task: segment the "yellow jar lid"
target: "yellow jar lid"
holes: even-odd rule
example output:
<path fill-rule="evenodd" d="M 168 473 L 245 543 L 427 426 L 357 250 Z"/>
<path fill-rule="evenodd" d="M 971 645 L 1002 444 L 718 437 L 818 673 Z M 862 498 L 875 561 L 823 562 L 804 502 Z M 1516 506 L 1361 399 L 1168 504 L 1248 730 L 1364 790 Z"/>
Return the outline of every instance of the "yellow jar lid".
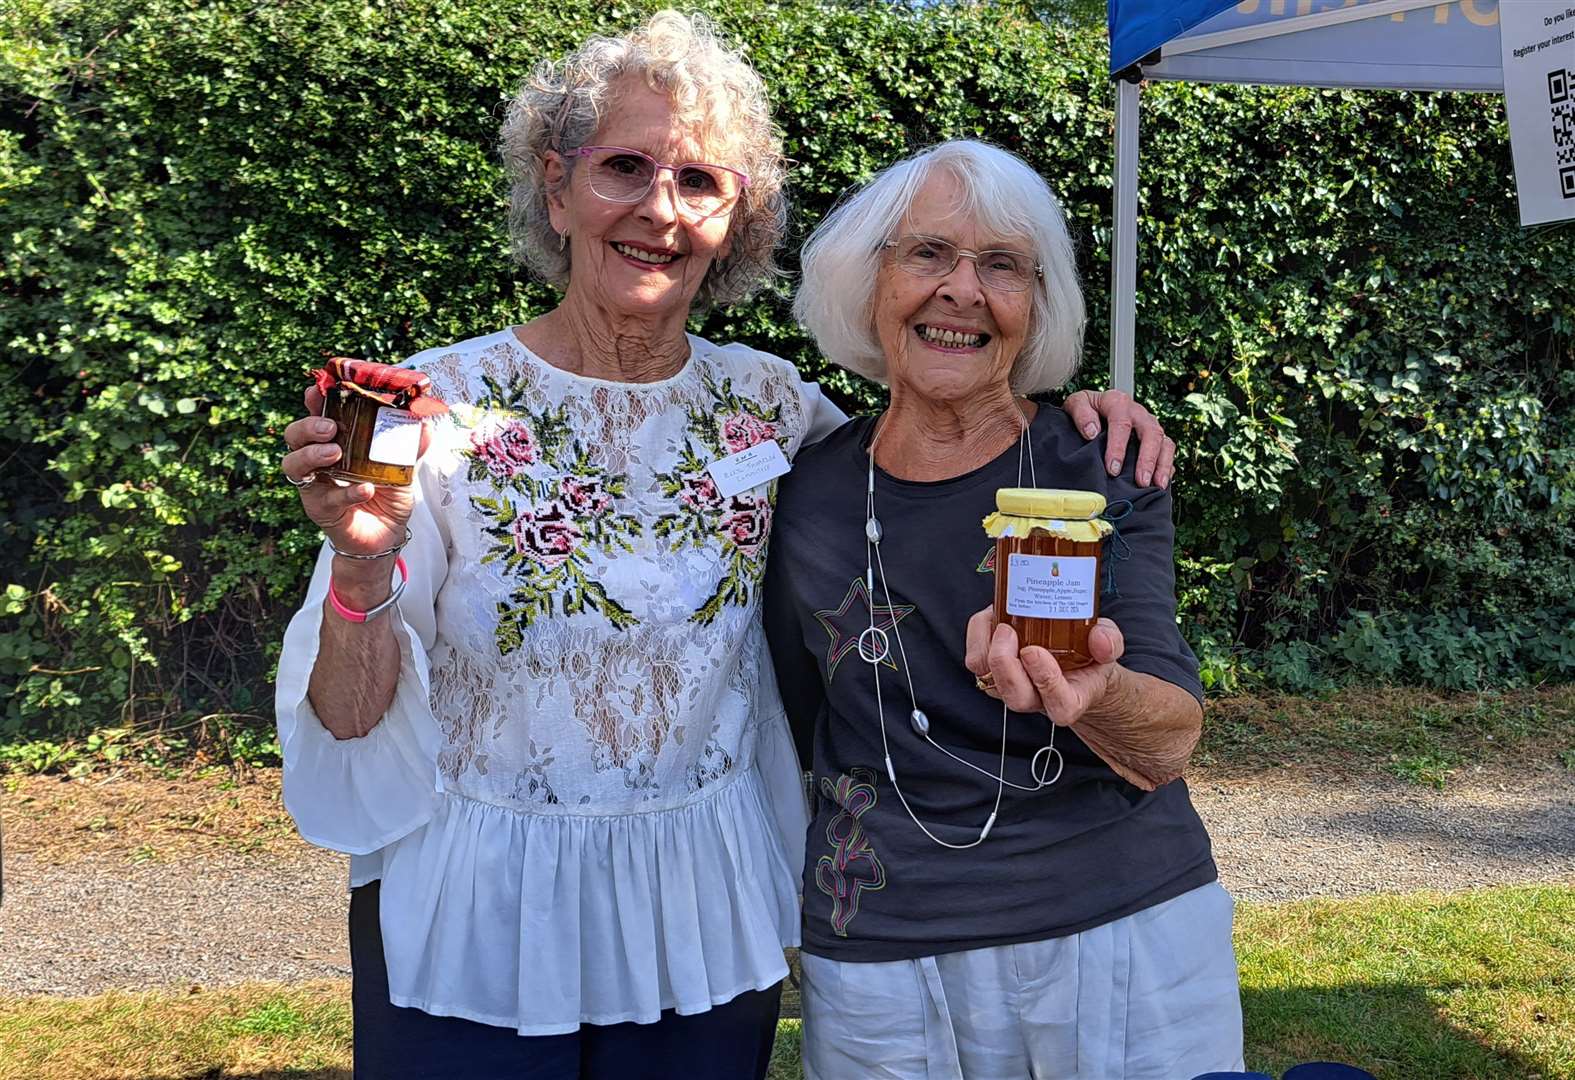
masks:
<path fill-rule="evenodd" d="M 1101 493 L 1078 490 L 1023 488 L 1004 488 L 996 490 L 996 508 L 1003 514 L 1011 516 L 1071 520 L 1086 520 L 1097 518 L 1106 508 L 1106 499 Z"/>
<path fill-rule="evenodd" d="M 1104 496 L 1095 492 L 1053 489 L 1004 488 L 997 491 L 997 510 L 982 521 L 986 534 L 993 538 L 1010 537 L 1028 537 L 1039 531 L 1057 538 L 1083 542 L 1097 542 L 1114 531 L 1111 523 L 1099 516 L 1107 505 Z"/>

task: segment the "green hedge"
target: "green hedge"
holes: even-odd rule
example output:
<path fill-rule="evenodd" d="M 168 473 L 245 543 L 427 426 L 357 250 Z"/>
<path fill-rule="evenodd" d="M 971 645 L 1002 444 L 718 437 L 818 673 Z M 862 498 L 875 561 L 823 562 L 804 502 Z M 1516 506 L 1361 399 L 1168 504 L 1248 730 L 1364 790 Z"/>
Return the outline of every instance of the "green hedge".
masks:
<path fill-rule="evenodd" d="M 553 299 L 508 264 L 495 136 L 502 104 L 530 64 L 595 30 L 627 26 L 649 7 L 527 0 L 7 0 L 0 12 L 0 401 L 9 423 L 1 458 L 0 680 L 10 685 L 0 738 L 217 713 L 268 714 L 268 670 L 317 542 L 276 473 L 280 428 L 297 413 L 304 372 L 328 351 L 388 359 L 533 316 Z M 1180 442 L 1180 553 L 1186 628 L 1216 689 L 1250 679 L 1298 689 L 1354 677 L 1472 687 L 1568 677 L 1575 671 L 1575 557 L 1572 553 L 1575 253 L 1568 231 L 1526 235 L 1516 225 L 1504 115 L 1493 97 L 1153 86 L 1146 95 L 1138 315 L 1140 390 Z M 795 245 L 840 194 L 895 157 L 944 136 L 983 136 L 1026 155 L 1065 197 L 1080 244 L 1090 303 L 1088 382 L 1105 377 L 1112 103 L 1101 36 L 1070 24 L 1047 28 L 1014 3 L 915 8 L 735 0 L 705 5 L 747 44 L 773 91 L 795 169 Z M 700 332 L 787 354 L 854 406 L 874 403 L 870 388 L 823 367 L 790 319 L 784 290 L 705 320 Z"/>

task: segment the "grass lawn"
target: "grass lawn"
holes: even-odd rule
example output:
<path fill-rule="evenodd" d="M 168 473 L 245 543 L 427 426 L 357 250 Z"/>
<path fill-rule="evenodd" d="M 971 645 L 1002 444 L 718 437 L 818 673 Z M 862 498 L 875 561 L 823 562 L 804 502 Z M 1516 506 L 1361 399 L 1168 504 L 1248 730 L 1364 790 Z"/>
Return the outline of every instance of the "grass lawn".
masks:
<path fill-rule="evenodd" d="M 1386 1080 L 1575 1080 L 1575 890 L 1557 886 L 1239 906 L 1237 926 L 1250 1066 L 1275 1073 L 1299 1061 L 1324 1058 L 1358 1063 Z M 0 1080 L 220 1080 L 348 1080 L 350 1026 L 347 983 L 321 982 L 286 986 L 256 984 L 234 988 L 115 993 L 80 999 L 0 998 Z M 796 1077 L 800 1031 L 797 1020 L 781 1022 L 772 1079 Z"/>
<path fill-rule="evenodd" d="M 1423 894 L 1237 906 L 1236 943 L 1242 978 L 1249 1066 L 1273 1073 L 1304 1060 L 1330 1059 L 1360 1065 L 1384 1080 L 1442 1080 L 1449 1077 L 1494 1080 L 1575 1080 L 1575 888 L 1548 887 L 1491 889 L 1459 894 Z"/>
<path fill-rule="evenodd" d="M 1510 768 L 1536 768 L 1557 763 L 1575 770 L 1575 684 L 1481 694 L 1443 693 L 1414 688 L 1345 689 L 1321 698 L 1280 695 L 1243 695 L 1209 700 L 1202 741 L 1193 763 L 1217 775 L 1251 774 L 1274 768 L 1316 765 L 1321 770 L 1353 776 L 1378 771 L 1417 784 L 1441 789 L 1464 764 L 1481 763 Z"/>

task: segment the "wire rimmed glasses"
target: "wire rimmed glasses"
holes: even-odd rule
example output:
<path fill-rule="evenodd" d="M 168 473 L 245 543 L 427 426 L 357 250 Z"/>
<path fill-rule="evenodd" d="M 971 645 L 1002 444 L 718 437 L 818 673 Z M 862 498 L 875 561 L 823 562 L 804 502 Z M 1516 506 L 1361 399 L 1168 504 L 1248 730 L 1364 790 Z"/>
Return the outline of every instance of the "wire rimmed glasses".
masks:
<path fill-rule="evenodd" d="M 938 277 L 951 273 L 962 258 L 973 259 L 977 275 L 982 285 L 993 290 L 1005 292 L 1020 292 L 1026 290 L 1043 277 L 1043 269 L 1026 254 L 1008 249 L 993 249 L 974 252 L 960 248 L 943 239 L 916 234 L 903 236 L 884 242 L 883 249 L 892 251 L 898 267 L 911 274 L 923 277 Z"/>
<path fill-rule="evenodd" d="M 672 175 L 675 194 L 682 209 L 696 217 L 719 216 L 731 210 L 749 183 L 748 175 L 738 170 L 705 162 L 663 163 L 638 150 L 614 146 L 585 146 L 575 151 L 575 157 L 585 159 L 590 189 L 598 197 L 614 203 L 631 204 L 643 201 L 655 185 L 659 172 L 666 171 Z"/>

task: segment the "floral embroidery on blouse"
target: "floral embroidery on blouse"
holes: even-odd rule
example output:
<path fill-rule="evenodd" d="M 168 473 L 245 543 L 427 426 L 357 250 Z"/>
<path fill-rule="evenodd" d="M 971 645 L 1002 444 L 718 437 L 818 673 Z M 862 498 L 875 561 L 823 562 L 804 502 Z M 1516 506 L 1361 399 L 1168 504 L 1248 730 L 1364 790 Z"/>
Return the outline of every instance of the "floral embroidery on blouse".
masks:
<path fill-rule="evenodd" d="M 774 692 L 762 699 L 758 652 L 764 635 L 755 613 L 773 506 L 766 486 L 728 500 L 714 488 L 706 464 L 771 438 L 791 455 L 809 420 L 797 374 L 782 361 L 699 342 L 685 372 L 656 384 L 614 384 L 562 374 L 519 346 L 510 330 L 440 352 L 420 363 L 453 411 L 435 430 L 423 480 L 427 503 L 446 537 L 449 563 L 437 645 L 430 651 L 432 708 L 444 735 L 437 769 L 445 791 L 528 814 L 613 814 L 673 808 L 722 787 L 752 765 L 762 725 L 777 715 Z"/>
<path fill-rule="evenodd" d="M 517 382 L 506 389 L 484 374 L 488 396 L 476 405 L 490 412 L 469 434 L 469 445 L 460 452 L 469 460 L 468 478 L 472 483 L 489 482 L 494 496 L 472 496 L 471 503 L 493 522 L 486 530 L 495 542 L 481 562 L 503 561 L 504 571 L 520 580 L 507 602 L 498 603 L 497 646 L 505 656 L 521 646 L 524 628 L 557 609 L 565 616 L 588 610 L 598 611 L 619 630 L 636 625 L 637 618 L 588 573 L 592 552 L 634 551 L 630 541 L 642 533 L 638 517 L 616 512 L 616 501 L 628 497 L 626 475 L 612 473 L 592 460 L 591 452 L 575 437 L 563 407 L 532 412 L 525 406 L 526 388 Z"/>
<path fill-rule="evenodd" d="M 689 406 L 686 435 L 675 470 L 655 476 L 664 495 L 676 501 L 676 508 L 660 516 L 652 528 L 656 536 L 671 539 L 671 550 L 678 551 L 689 545 L 700 549 L 720 536 L 724 566 L 716 591 L 691 615 L 691 621 L 709 625 L 728 604 L 745 605 L 762 577 L 777 483 L 770 482 L 763 496 L 746 492 L 723 498 L 706 467 L 711 462 L 775 438 L 786 451 L 790 439 L 783 429 L 780 405 L 764 406 L 734 390 L 731 377 L 718 384 L 707 375 L 702 382 L 712 398 L 710 410 Z"/>

